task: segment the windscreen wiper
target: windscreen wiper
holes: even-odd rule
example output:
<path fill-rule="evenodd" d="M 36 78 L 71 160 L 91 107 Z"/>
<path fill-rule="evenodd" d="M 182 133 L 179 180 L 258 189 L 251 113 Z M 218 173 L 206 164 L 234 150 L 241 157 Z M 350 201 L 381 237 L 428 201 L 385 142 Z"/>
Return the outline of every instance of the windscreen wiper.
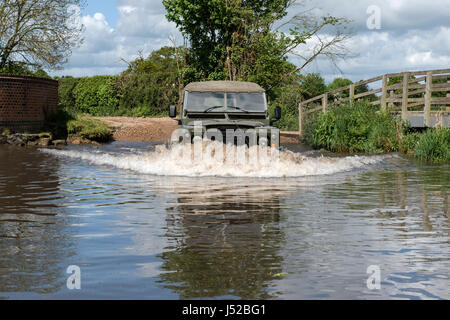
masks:
<path fill-rule="evenodd" d="M 227 109 L 233 109 L 241 111 L 245 113 L 249 113 L 250 112 L 246 110 L 239 107 L 232 106 L 228 106 Z M 210 111 L 221 108 L 224 108 L 224 106 L 213 106 L 215 107 L 211 107 L 204 111 L 206 113 L 210 112 Z"/>
<path fill-rule="evenodd" d="M 213 110 L 221 108 L 224 108 L 224 106 L 214 106 L 212 107 L 211 107 L 204 111 L 206 113 L 207 113 Z"/>
<path fill-rule="evenodd" d="M 241 111 L 245 113 L 249 113 L 250 112 L 242 108 L 233 106 L 228 106 L 227 109 L 229 109 L 229 108 Z"/>

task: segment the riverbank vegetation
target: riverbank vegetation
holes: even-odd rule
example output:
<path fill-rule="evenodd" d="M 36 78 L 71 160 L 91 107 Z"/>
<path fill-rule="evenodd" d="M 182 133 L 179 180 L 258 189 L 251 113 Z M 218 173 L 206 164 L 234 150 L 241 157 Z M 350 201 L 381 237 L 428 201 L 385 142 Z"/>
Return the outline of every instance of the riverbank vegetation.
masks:
<path fill-rule="evenodd" d="M 110 128 L 102 121 L 93 118 L 88 116 L 80 116 L 80 115 L 67 122 L 67 130 L 69 136 L 72 140 L 78 138 L 84 139 L 89 141 L 93 141 L 101 143 L 110 141 L 112 137 L 112 132 Z"/>
<path fill-rule="evenodd" d="M 419 159 L 437 163 L 450 162 L 450 129 L 446 128 L 438 129 L 429 129 L 422 132 L 418 131 L 411 131 L 408 126 L 393 116 L 387 111 L 382 111 L 378 108 L 371 105 L 366 101 L 359 101 L 352 105 L 348 104 L 337 106 L 332 106 L 326 114 L 319 112 L 309 117 L 305 122 L 305 131 L 304 138 L 307 143 L 318 149 L 322 148 L 333 152 L 344 153 L 353 153 L 376 154 L 392 152 L 401 152 L 415 157 Z"/>

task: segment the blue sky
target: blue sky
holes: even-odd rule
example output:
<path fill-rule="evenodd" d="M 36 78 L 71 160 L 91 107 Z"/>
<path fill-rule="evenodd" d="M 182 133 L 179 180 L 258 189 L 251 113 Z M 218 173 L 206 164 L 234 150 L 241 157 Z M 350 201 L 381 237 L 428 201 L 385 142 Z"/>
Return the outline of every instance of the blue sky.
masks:
<path fill-rule="evenodd" d="M 115 26 L 120 17 L 116 1 L 114 0 L 89 0 L 86 7 L 83 11 L 83 14 L 87 15 L 88 14 L 92 16 L 96 13 L 103 13 L 111 26 Z"/>
<path fill-rule="evenodd" d="M 289 12 L 291 16 L 308 9 L 319 15 L 331 14 L 335 16 L 348 18 L 353 21 L 350 26 L 355 32 L 345 46 L 350 53 L 345 60 L 340 60 L 336 69 L 327 59 L 321 58 L 310 64 L 304 72 L 319 72 L 329 83 L 336 77 L 346 77 L 354 81 L 365 79 L 386 73 L 408 71 L 450 68 L 450 0 L 358 0 L 297 0 L 302 2 L 304 6 L 293 6 Z M 82 13 L 81 21 L 85 26 L 84 43 L 80 48 L 75 48 L 69 61 L 62 70 L 51 73 L 57 75 L 89 76 L 102 74 L 118 74 L 128 66 L 124 61 L 131 61 L 136 58 L 139 51 L 147 55 L 165 45 L 170 45 L 169 36 L 173 36 L 181 46 L 183 38 L 173 23 L 167 21 L 165 17 L 166 11 L 160 0 L 88 0 L 87 7 Z M 379 28 L 369 28 L 369 24 L 374 22 L 371 7 L 379 10 Z M 305 54 L 318 42 L 311 41 L 305 46 L 300 47 L 298 53 Z M 323 37 L 329 36 L 324 32 Z"/>

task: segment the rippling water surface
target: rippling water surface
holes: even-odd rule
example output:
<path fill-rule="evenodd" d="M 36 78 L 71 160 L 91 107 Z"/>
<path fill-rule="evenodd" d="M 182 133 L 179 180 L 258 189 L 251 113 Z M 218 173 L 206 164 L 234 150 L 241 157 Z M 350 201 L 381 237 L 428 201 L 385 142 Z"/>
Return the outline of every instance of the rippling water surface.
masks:
<path fill-rule="evenodd" d="M 214 162 L 195 166 L 179 162 L 178 153 L 150 144 L 116 143 L 98 148 L 69 146 L 60 150 L 20 149 L 0 146 L 0 299 L 195 299 L 199 298 L 230 299 L 450 299 L 450 224 L 449 199 L 450 169 L 449 165 L 431 166 L 394 154 L 374 157 L 322 157 L 317 152 L 282 153 L 279 163 L 260 166 L 240 166 L 220 165 Z M 81 268 L 81 290 L 69 290 L 66 285 L 67 267 L 75 264 Z M 367 268 L 372 265 L 379 266 L 381 273 L 381 290 L 369 290 Z"/>

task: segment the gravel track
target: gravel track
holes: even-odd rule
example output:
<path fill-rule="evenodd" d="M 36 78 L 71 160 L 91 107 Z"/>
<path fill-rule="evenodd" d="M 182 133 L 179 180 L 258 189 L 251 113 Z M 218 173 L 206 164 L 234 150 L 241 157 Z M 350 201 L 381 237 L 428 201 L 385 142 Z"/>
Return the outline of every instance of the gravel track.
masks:
<path fill-rule="evenodd" d="M 177 122 L 168 117 L 162 118 L 145 118 L 123 117 L 97 117 L 95 118 L 106 122 L 114 131 L 113 139 L 116 141 L 141 142 L 165 142 L 169 141 L 172 133 L 177 127 Z M 293 143 L 298 142 L 298 134 L 295 132 L 282 132 L 281 137 L 281 143 Z"/>

